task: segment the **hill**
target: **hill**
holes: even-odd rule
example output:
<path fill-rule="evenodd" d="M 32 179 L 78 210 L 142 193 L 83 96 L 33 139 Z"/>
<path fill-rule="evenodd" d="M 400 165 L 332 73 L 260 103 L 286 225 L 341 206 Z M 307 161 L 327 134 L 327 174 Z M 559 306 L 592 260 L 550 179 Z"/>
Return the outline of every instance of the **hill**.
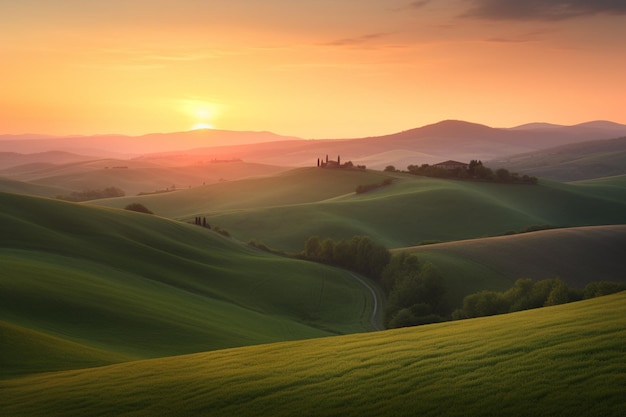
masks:
<path fill-rule="evenodd" d="M 626 137 L 612 139 L 592 141 L 572 144 L 510 156 L 486 162 L 492 168 L 504 167 L 513 171 L 558 181 L 573 181 L 613 176 L 626 174 Z"/>
<path fill-rule="evenodd" d="M 313 166 L 317 158 L 329 155 L 332 159 L 339 155 L 360 165 L 367 164 L 370 168 L 381 169 L 390 164 L 404 170 L 409 164 L 435 163 L 451 159 L 466 161 L 473 159 L 491 160 L 510 155 L 534 151 L 561 145 L 585 141 L 607 139 L 626 135 L 626 126 L 607 122 L 595 122 L 573 126 L 522 128 L 497 128 L 456 120 L 446 120 L 441 122 L 383 136 L 362 138 L 305 140 L 277 135 L 266 132 L 239 132 L 210 130 L 165 134 L 156 134 L 134 137 L 117 135 L 21 140 L 0 140 L 0 151 L 6 151 L 27 153 L 57 150 L 123 159 L 135 156 L 147 161 L 162 164 L 169 158 L 177 159 L 184 158 L 188 164 L 215 159 L 239 159 L 263 164 L 294 167 Z"/>
<path fill-rule="evenodd" d="M 398 249 L 415 254 L 422 261 L 431 262 L 439 268 L 445 277 L 453 305 L 459 305 L 465 295 L 483 290 L 503 291 L 513 286 L 514 281 L 520 278 L 532 278 L 538 280 L 549 278 L 560 277 L 571 287 L 582 288 L 591 281 L 626 281 L 626 225 L 612 225 L 546 230 L 509 236 L 495 237 L 437 244 Z"/>
<path fill-rule="evenodd" d="M 123 359 L 157 357 L 238 346 L 371 330 L 370 317 L 374 304 L 370 290 L 345 271 L 308 262 L 279 257 L 244 246 L 205 229 L 135 212 L 98 208 L 46 199 L 1 193 L 0 198 L 0 222 L 4 225 L 0 238 L 0 288 L 0 330 L 3 342 L 0 348 L 0 370 L 5 375 L 73 368 L 77 364 L 102 365 Z"/>
<path fill-rule="evenodd" d="M 350 238 L 354 235 L 366 235 L 390 248 L 413 246 L 425 241 L 450 241 L 500 235 L 513 230 L 523 230 L 531 226 L 548 224 L 564 227 L 626 223 L 626 187 L 582 184 L 562 184 L 543 180 L 537 186 L 448 180 L 374 171 L 352 171 L 309 168 L 288 171 L 277 176 L 216 184 L 171 194 L 97 201 L 93 203 L 121 207 L 132 201 L 141 202 L 159 215 L 190 221 L 196 216 L 205 216 L 210 223 L 229 230 L 237 238 L 244 241 L 256 239 L 276 248 L 294 251 L 301 250 L 306 239 L 311 236 L 330 237 L 336 240 Z M 381 184 L 385 178 L 395 178 L 393 184 L 364 194 L 355 194 L 356 185 Z"/>
<path fill-rule="evenodd" d="M 617 417 L 626 414 L 623 390 L 626 361 L 623 342 L 626 338 L 626 292 L 615 295 L 564 305 L 498 316 L 382 332 L 258 346 L 161 359 L 134 362 L 99 368 L 31 376 L 1 382 L 0 407 L 11 416 L 86 414 L 91 415 L 159 415 L 202 416 L 226 415 L 249 416 L 265 415 L 280 416 L 392 416 L 409 415 L 432 416 L 545 416 L 564 415 Z"/>
<path fill-rule="evenodd" d="M 207 146 L 218 146 L 247 144 L 300 139 L 294 137 L 277 135 L 269 132 L 262 132 L 234 131 L 211 129 L 200 129 L 191 131 L 167 133 L 155 133 L 138 136 L 131 136 L 112 134 L 84 136 L 48 137 L 28 137 L 24 139 L 9 135 L 5 137 L 0 136 L 0 151 L 24 153 L 29 154 L 50 151 L 62 151 L 92 155 L 102 158 L 128 158 L 145 154 L 178 150 L 184 150 Z"/>
<path fill-rule="evenodd" d="M 100 190 L 110 187 L 120 188 L 128 195 L 185 188 L 224 181 L 262 175 L 276 174 L 287 169 L 282 167 L 237 161 L 219 162 L 203 161 L 190 165 L 171 166 L 140 160 L 101 159 L 62 164 L 31 164 L 18 166 L 0 171 L 0 174 L 32 185 L 60 188 L 73 191 Z M 24 193 L 29 194 L 28 187 L 24 187 Z M 65 192 L 54 195 L 69 194 Z"/>

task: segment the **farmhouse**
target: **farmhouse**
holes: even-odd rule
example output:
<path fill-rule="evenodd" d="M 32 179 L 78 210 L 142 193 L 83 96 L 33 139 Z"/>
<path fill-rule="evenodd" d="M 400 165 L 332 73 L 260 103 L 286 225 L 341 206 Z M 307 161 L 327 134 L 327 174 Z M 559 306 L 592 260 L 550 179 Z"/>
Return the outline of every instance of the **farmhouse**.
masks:
<path fill-rule="evenodd" d="M 328 155 L 326 155 L 325 161 L 318 158 L 317 166 L 319 167 L 326 168 L 341 168 L 342 166 L 340 160 L 341 162 L 340 156 L 338 156 L 337 161 L 331 160 L 330 161 Z"/>
<path fill-rule="evenodd" d="M 466 170 L 469 168 L 469 164 L 468 164 L 461 162 L 450 160 L 443 162 L 432 165 L 432 167 L 448 170 L 452 170 L 461 169 Z"/>

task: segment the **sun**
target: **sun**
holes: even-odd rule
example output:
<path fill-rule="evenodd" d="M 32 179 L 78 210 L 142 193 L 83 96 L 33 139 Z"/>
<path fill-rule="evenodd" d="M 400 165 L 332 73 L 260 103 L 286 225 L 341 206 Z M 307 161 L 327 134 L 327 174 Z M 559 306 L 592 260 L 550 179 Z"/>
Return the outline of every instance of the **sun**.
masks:
<path fill-rule="evenodd" d="M 192 127 L 192 130 L 199 130 L 210 129 L 214 129 L 214 128 L 211 124 L 205 123 L 198 123 Z"/>

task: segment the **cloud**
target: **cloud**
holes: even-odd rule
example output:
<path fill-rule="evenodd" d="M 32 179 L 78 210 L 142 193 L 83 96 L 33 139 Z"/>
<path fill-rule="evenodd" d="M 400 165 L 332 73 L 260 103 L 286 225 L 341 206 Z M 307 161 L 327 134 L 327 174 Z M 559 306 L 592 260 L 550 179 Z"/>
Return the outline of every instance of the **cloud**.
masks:
<path fill-rule="evenodd" d="M 472 0 L 475 6 L 462 15 L 468 17 L 496 20 L 543 20 L 548 21 L 561 20 L 578 17 L 591 16 L 599 14 L 620 15 L 626 15 L 626 2 L 621 0 L 499 0 Z"/>
<path fill-rule="evenodd" d="M 390 33 L 371 33 L 373 34 L 368 34 L 357 37 L 351 38 L 346 38 L 340 39 L 325 43 L 322 45 L 329 46 L 352 46 L 365 44 L 371 41 L 390 35 Z"/>
<path fill-rule="evenodd" d="M 415 8 L 422 8 L 429 4 L 431 0 L 419 0 L 417 1 L 413 1 L 410 5 L 410 7 Z"/>

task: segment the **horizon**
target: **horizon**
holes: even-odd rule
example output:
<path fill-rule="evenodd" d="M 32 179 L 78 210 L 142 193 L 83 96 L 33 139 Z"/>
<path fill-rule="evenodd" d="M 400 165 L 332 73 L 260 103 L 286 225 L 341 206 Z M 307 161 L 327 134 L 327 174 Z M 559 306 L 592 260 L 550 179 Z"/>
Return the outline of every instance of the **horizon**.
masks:
<path fill-rule="evenodd" d="M 483 126 L 494 129 L 515 129 L 533 125 L 544 125 L 556 127 L 573 127 L 593 123 L 608 123 L 626 126 L 626 123 L 622 123 L 606 119 L 589 120 L 572 124 L 561 124 L 543 121 L 531 121 L 512 126 L 498 126 L 466 120 L 452 119 L 443 119 L 443 120 L 412 127 L 402 130 L 397 130 L 375 135 L 368 135 L 357 137 L 341 137 L 337 136 L 313 138 L 287 134 L 281 132 L 270 130 L 241 130 L 225 129 L 214 127 L 206 127 L 192 128 L 187 130 L 173 131 L 147 131 L 142 133 L 132 134 L 122 133 L 113 131 L 109 132 L 86 133 L 55 134 L 44 132 L 32 132 L 12 133 L 0 132 L 0 138 L 7 136 L 13 137 L 12 140 L 19 140 L 19 136 L 35 136 L 39 139 L 94 137 L 103 136 L 112 136 L 139 137 L 153 135 L 163 135 L 206 131 L 211 132 L 261 133 L 267 133 L 297 139 L 311 140 L 356 139 L 391 135 L 429 126 L 438 125 L 447 122 L 457 122 Z"/>
<path fill-rule="evenodd" d="M 216 1 L 209 4 L 189 0 L 160 2 L 156 5 L 143 0 L 83 4 L 72 1 L 55 4 L 41 0 L 0 3 L 0 21 L 4 28 L 0 48 L 5 63 L 0 71 L 6 87 L 0 102 L 3 133 L 15 135 L 31 132 L 56 136 L 110 134 L 136 136 L 157 132 L 183 132 L 198 126 L 210 126 L 218 130 L 279 132 L 283 135 L 307 138 L 341 138 L 385 135 L 448 119 L 465 120 L 489 126 L 517 126 L 538 120 L 563 125 L 576 125 L 582 120 L 609 120 L 626 125 L 622 102 L 626 89 L 622 80 L 626 62 L 623 51 L 626 46 L 626 5 L 605 1 L 564 1 L 545 5 L 535 2 L 519 5 L 515 0 L 462 2 L 454 0 L 343 2 L 339 4 L 317 2 L 255 1 Z"/>

